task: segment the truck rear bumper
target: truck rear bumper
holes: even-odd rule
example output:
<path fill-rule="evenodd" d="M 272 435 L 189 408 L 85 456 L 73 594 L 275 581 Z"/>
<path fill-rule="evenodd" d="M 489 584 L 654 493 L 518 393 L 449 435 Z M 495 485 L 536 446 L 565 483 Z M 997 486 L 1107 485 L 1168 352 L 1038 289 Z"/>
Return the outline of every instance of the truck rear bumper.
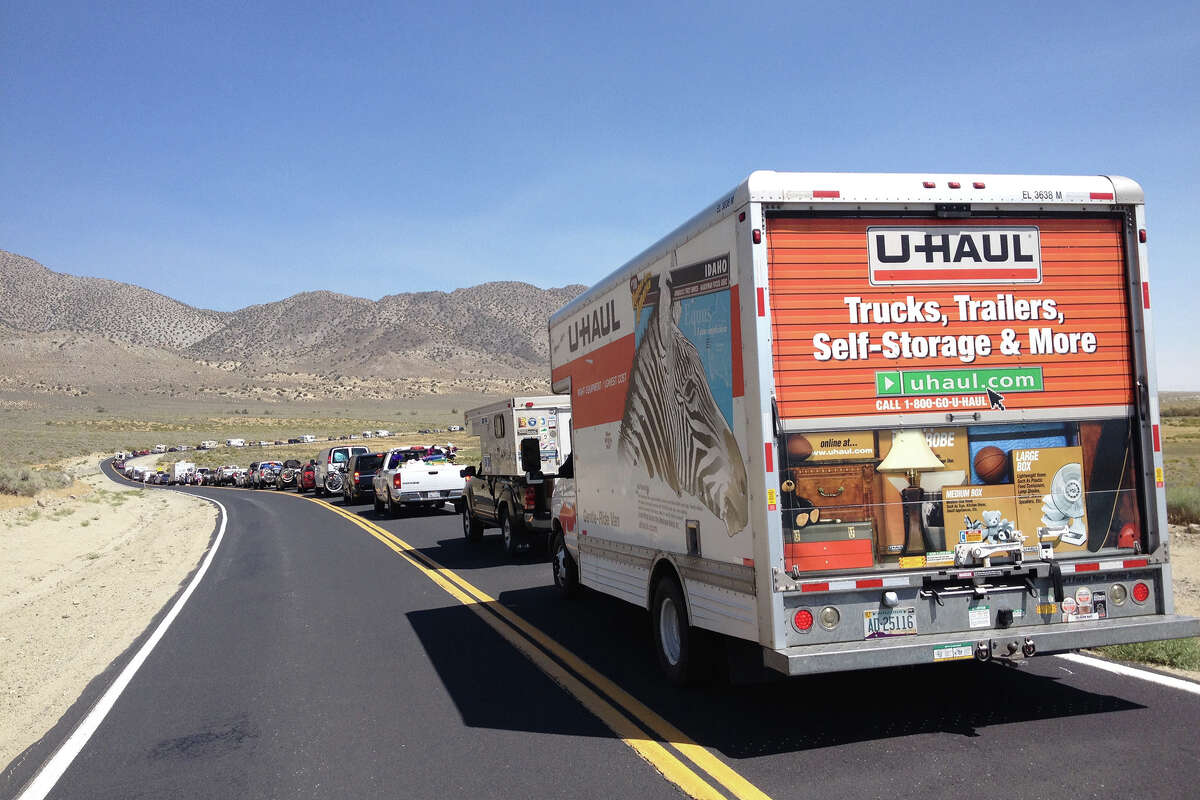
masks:
<path fill-rule="evenodd" d="M 788 675 L 798 675 L 928 663 L 962 659 L 961 649 L 953 649 L 955 645 L 968 645 L 971 659 L 981 642 L 996 659 L 1004 658 L 1015 643 L 1014 657 L 1021 658 L 1024 647 L 1031 642 L 1037 656 L 1099 646 L 1200 636 L 1200 619 L 1173 615 L 1154 615 L 1111 620 L 1009 628 L 897 637 L 889 639 L 789 647 L 778 650 L 763 648 L 765 666 Z"/>

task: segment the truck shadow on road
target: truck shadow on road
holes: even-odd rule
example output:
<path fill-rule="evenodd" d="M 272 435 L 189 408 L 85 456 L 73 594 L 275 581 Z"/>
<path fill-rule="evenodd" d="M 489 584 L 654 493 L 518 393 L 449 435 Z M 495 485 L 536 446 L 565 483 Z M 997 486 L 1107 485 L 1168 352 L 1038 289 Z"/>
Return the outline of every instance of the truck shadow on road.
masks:
<path fill-rule="evenodd" d="M 820 675 L 790 679 L 770 677 L 756 684 L 738 686 L 719 681 L 697 689 L 677 689 L 664 683 L 652 654 L 647 612 L 625 603 L 590 591 L 576 601 L 559 601 L 551 586 L 502 592 L 497 600 L 533 624 L 696 741 L 734 760 L 856 743 L 899 739 L 923 733 L 972 738 L 986 736 L 987 729 L 1021 722 L 1032 726 L 1026 737 L 1053 736 L 1064 727 L 1058 720 L 1144 708 L 1125 699 L 1078 689 L 1049 674 L 1050 659 L 1039 659 L 1040 671 L 969 662 Z M 529 672 L 540 678 L 542 674 L 464 606 L 409 613 L 408 616 L 467 725 L 553 733 L 564 732 L 564 717 L 533 711 L 544 704 L 560 702 L 563 692 L 549 681 L 536 681 L 545 687 L 532 694 Z M 484 630 L 479 639 L 464 637 L 461 626 L 469 622 Z M 575 715 L 591 716 L 574 703 Z M 597 735 L 614 735 L 602 726 Z"/>

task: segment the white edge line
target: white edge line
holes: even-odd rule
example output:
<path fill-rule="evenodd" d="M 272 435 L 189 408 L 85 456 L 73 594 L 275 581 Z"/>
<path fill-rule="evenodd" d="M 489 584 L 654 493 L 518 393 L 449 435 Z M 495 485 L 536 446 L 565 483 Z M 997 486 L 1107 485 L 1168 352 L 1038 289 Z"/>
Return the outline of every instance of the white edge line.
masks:
<path fill-rule="evenodd" d="M 1059 658 L 1125 676 L 1135 678 L 1193 694 L 1200 695 L 1200 684 L 1187 680 L 1157 673 L 1094 657 L 1077 654 L 1059 654 Z"/>
<path fill-rule="evenodd" d="M 144 662 L 175 619 L 202 579 L 213 560 L 225 533 L 228 515 L 223 504 L 212 498 L 186 493 L 214 503 L 221 511 L 221 521 L 216 538 L 191 582 L 153 632 L 71 734 L 15 800 L 41 800 L 48 795 L 93 735 Z"/>

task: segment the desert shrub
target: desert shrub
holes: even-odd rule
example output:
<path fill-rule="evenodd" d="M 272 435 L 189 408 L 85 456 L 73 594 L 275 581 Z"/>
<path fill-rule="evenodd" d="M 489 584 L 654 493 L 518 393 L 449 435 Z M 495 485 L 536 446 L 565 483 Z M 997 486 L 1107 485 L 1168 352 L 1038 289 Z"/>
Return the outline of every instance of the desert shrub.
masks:
<path fill-rule="evenodd" d="M 1160 417 L 1193 417 L 1200 416 L 1200 403 L 1192 402 L 1182 402 L 1178 404 L 1164 404 L 1160 409 Z"/>
<path fill-rule="evenodd" d="M 70 485 L 72 481 L 70 476 L 60 471 L 54 470 L 41 470 L 28 467 L 0 468 L 0 494 L 9 494 L 27 496 L 33 496 L 41 490 L 63 488 Z"/>
<path fill-rule="evenodd" d="M 1173 486 L 1167 488 L 1167 509 L 1169 522 L 1179 524 L 1200 523 L 1200 487 L 1192 486 Z"/>

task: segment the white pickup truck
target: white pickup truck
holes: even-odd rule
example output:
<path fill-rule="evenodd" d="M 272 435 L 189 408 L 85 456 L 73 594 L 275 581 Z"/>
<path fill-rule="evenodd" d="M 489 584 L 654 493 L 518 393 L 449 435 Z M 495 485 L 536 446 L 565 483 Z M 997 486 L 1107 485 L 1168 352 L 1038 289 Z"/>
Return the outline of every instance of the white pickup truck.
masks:
<path fill-rule="evenodd" d="M 419 447 L 394 447 L 388 450 L 383 465 L 373 478 L 375 513 L 380 516 L 386 507 L 390 516 L 396 516 L 402 506 L 418 506 L 432 509 L 439 508 L 448 501 L 454 503 L 455 510 L 461 512 L 465 482 L 459 466 L 448 460 L 426 460 L 431 448 Z"/>

